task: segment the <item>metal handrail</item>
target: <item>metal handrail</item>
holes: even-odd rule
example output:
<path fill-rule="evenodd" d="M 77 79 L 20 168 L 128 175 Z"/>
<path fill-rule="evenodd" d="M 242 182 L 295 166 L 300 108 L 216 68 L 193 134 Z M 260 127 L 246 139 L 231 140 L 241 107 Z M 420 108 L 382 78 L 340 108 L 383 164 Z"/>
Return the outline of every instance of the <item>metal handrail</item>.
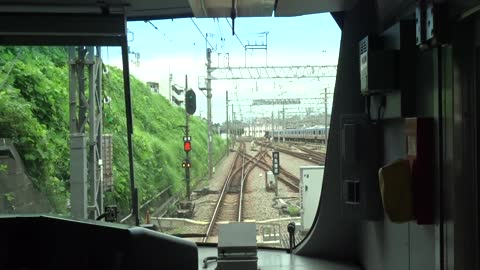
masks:
<path fill-rule="evenodd" d="M 139 210 L 141 210 L 142 209 L 152 201 L 160 196 L 170 189 L 173 186 L 169 185 L 168 187 L 161 191 L 149 200 L 140 206 Z M 130 211 L 129 215 L 128 215 L 121 220 L 120 219 L 120 223 L 124 223 L 126 221 L 130 218 L 132 217 L 133 213 L 134 212 Z"/>

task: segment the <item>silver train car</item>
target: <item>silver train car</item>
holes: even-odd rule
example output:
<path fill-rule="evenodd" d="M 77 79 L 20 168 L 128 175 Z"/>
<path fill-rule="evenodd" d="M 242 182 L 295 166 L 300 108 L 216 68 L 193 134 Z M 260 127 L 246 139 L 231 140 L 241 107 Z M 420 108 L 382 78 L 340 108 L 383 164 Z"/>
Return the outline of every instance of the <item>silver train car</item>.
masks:
<path fill-rule="evenodd" d="M 267 132 L 266 137 L 276 141 L 280 140 L 281 141 L 285 140 L 286 141 L 304 141 L 321 143 L 325 143 L 328 135 L 328 128 L 322 127 L 313 127 L 311 128 L 296 129 L 276 130 L 273 131 L 273 139 L 270 135 L 271 132 Z"/>

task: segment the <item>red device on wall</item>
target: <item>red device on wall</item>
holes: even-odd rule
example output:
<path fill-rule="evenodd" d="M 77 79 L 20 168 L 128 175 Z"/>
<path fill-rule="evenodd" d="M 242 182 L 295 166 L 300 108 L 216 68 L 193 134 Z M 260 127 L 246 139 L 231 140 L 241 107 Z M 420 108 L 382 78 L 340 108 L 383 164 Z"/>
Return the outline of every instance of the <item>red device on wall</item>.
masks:
<path fill-rule="evenodd" d="M 407 157 L 410 162 L 412 177 L 413 209 L 415 218 L 418 224 L 424 225 L 429 224 L 433 224 L 434 220 L 434 165 L 435 151 L 434 123 L 433 118 L 421 117 L 416 118 L 405 118 L 405 128 L 407 144 Z"/>

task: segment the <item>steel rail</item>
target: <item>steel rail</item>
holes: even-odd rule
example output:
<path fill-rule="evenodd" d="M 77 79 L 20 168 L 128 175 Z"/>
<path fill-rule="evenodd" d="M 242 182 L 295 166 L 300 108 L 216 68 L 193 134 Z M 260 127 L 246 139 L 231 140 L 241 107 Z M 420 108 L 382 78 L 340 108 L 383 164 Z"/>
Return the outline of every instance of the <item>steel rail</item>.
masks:
<path fill-rule="evenodd" d="M 253 169 L 254 168 L 256 167 L 258 162 L 267 154 L 266 150 L 261 150 L 253 157 L 245 153 L 241 153 L 244 159 L 242 174 L 241 187 L 240 191 L 239 206 L 237 222 L 241 222 L 243 218 L 243 208 L 244 210 L 243 204 L 244 200 L 243 199 L 245 183 L 246 179 L 248 179 L 249 175 Z M 245 157 L 250 157 L 247 161 L 245 164 Z M 252 166 L 248 167 L 247 167 L 251 162 Z"/>
<path fill-rule="evenodd" d="M 313 156 L 318 157 L 316 158 L 321 159 L 325 160 L 325 153 L 316 152 L 316 151 L 308 149 L 302 146 L 295 145 L 295 147 L 304 152 Z"/>
<path fill-rule="evenodd" d="M 215 224 L 216 220 L 218 217 L 219 210 L 223 201 L 228 187 L 234 175 L 233 170 L 236 164 L 238 159 L 240 156 L 239 152 L 237 152 L 233 163 L 229 170 L 229 172 L 226 180 L 223 185 L 222 190 L 217 201 L 212 217 L 209 222 L 209 224 L 207 228 L 206 235 L 202 240 L 203 243 L 207 242 L 208 238 L 210 235 L 212 231 Z"/>
<path fill-rule="evenodd" d="M 325 160 L 319 157 L 315 156 L 312 157 L 311 155 L 304 153 L 297 152 L 282 148 L 277 146 L 278 147 L 275 147 L 267 143 L 260 143 L 260 144 L 270 148 L 290 155 L 301 159 L 307 161 L 320 165 L 324 165 Z"/>
<path fill-rule="evenodd" d="M 245 156 L 242 156 L 242 165 L 241 176 L 241 180 L 239 198 L 238 209 L 237 222 L 241 222 L 242 216 L 243 198 L 244 179 L 245 175 L 244 173 L 245 171 Z"/>
<path fill-rule="evenodd" d="M 245 146 L 246 145 L 242 144 L 237 152 L 234 162 L 230 168 L 228 176 L 223 186 L 215 207 L 214 212 L 207 228 L 207 231 L 204 238 L 203 237 L 202 242 L 206 242 L 211 235 L 215 226 L 220 213 L 223 206 L 223 203 L 225 196 L 228 192 L 228 190 L 233 182 L 235 176 L 241 173 L 241 183 L 240 187 L 238 208 L 237 219 L 240 223 L 243 217 L 243 213 L 244 209 L 243 202 L 245 183 L 245 179 L 248 179 L 249 174 L 260 160 L 260 159 L 264 158 L 267 153 L 266 151 L 262 151 L 254 157 L 250 156 L 245 153 Z M 238 159 L 242 156 L 242 167 L 237 168 Z M 251 163 L 253 166 L 248 167 Z"/>
<path fill-rule="evenodd" d="M 294 176 L 292 177 L 295 177 L 295 181 L 298 183 L 295 183 L 286 179 L 284 176 L 280 175 L 278 176 L 278 180 L 279 180 L 285 184 L 290 188 L 296 192 L 299 192 L 299 186 L 298 184 L 300 180 Z M 261 160 L 255 165 L 266 171 L 271 171 L 271 166 L 269 165 L 265 162 Z M 250 155 L 246 154 L 245 155 L 252 157 Z M 285 176 L 288 177 L 290 176 Z"/>
<path fill-rule="evenodd" d="M 282 174 L 284 175 L 292 180 L 297 184 L 301 183 L 300 182 L 300 179 L 293 174 L 286 170 L 281 167 L 279 171 L 282 176 Z M 270 155 L 271 154 L 267 154 L 270 159 L 272 159 Z M 266 165 L 270 167 L 271 169 L 271 166 L 266 163 Z"/>

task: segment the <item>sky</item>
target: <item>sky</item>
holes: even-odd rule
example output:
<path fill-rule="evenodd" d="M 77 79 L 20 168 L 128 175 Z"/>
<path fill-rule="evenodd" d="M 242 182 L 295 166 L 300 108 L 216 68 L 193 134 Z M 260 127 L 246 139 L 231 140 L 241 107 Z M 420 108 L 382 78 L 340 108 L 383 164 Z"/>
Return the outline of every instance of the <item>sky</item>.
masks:
<path fill-rule="evenodd" d="M 139 54 L 139 64 L 130 63 L 130 73 L 145 82 L 151 81 L 160 82 L 160 91 L 167 95 L 169 82 L 169 74 L 172 73 L 173 83 L 184 87 L 186 74 L 188 78 L 188 87 L 193 89 L 197 96 L 197 111 L 195 115 L 205 117 L 207 112 L 205 95 L 198 88 L 198 84 L 206 74 L 206 46 L 212 48 L 212 66 L 245 66 L 245 60 L 248 66 L 337 65 L 338 59 L 341 31 L 329 13 L 295 17 L 237 18 L 234 23 L 237 36 L 232 36 L 231 20 L 226 18 L 157 20 L 146 22 L 129 22 L 127 26 L 129 33 L 130 60 L 134 59 L 134 52 Z M 278 112 L 279 106 L 251 106 L 252 99 L 297 98 L 302 97 L 302 105 L 287 106 L 286 112 L 293 114 L 305 110 L 305 107 L 314 107 L 320 111 L 324 109 L 318 104 L 326 88 L 332 93 L 335 82 L 335 78 L 323 78 L 319 80 L 313 79 L 252 80 L 212 81 L 212 123 L 221 123 L 225 121 L 225 92 L 229 90 L 229 98 L 234 105 L 238 116 L 242 116 L 246 122 L 256 117 L 270 116 L 272 111 Z M 108 48 L 106 53 L 102 52 L 104 63 L 121 67 L 121 56 L 119 48 Z M 244 45 L 263 44 L 267 42 L 268 50 L 249 50 L 245 57 Z M 331 94 L 328 106 L 331 109 Z M 205 38 L 208 34 L 208 44 Z M 266 41 L 266 31 L 268 36 Z"/>

